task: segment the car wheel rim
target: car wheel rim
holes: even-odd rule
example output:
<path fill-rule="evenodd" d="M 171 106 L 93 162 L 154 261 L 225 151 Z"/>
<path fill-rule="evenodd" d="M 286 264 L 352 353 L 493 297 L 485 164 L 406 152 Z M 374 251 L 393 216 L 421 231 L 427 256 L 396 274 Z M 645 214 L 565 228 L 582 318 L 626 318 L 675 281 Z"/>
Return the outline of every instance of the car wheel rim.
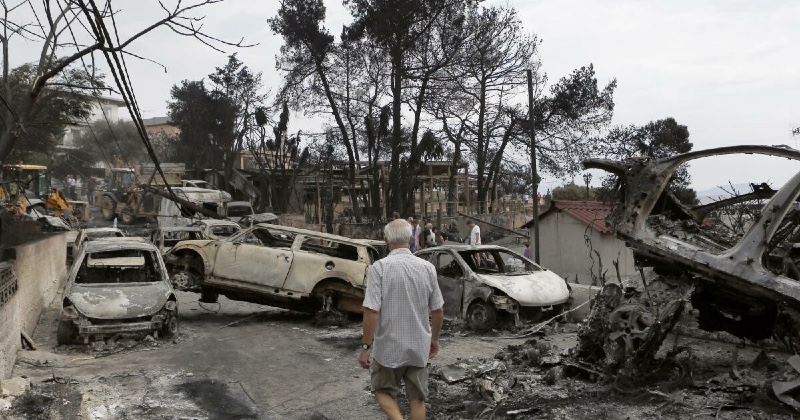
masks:
<path fill-rule="evenodd" d="M 172 282 L 174 287 L 180 289 L 185 289 L 191 286 L 192 280 L 188 272 L 182 271 L 183 272 L 176 273 L 173 277 Z"/>
<path fill-rule="evenodd" d="M 472 317 L 473 325 L 477 326 L 481 326 L 485 324 L 488 320 L 488 314 L 484 306 L 478 306 L 473 309 L 472 313 Z"/>
<path fill-rule="evenodd" d="M 177 333 L 178 329 L 178 321 L 176 317 L 172 316 L 171 316 L 168 322 L 168 328 L 169 332 L 173 335 Z"/>

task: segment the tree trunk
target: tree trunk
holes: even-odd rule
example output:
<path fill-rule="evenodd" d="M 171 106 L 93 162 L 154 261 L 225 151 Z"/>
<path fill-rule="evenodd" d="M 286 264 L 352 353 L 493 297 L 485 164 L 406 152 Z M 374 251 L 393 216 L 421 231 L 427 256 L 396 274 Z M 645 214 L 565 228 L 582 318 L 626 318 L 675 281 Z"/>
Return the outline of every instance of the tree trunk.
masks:
<path fill-rule="evenodd" d="M 391 218 L 392 211 L 404 211 L 400 174 L 400 147 L 402 140 L 401 124 L 402 118 L 401 112 L 402 98 L 402 72 L 403 52 L 400 46 L 396 46 L 391 50 L 392 74 L 392 82 L 391 89 L 393 97 L 392 108 L 392 118 L 393 122 L 389 181 L 387 187 L 388 195 L 391 201 L 390 205 L 387 205 L 386 214 L 387 219 Z"/>

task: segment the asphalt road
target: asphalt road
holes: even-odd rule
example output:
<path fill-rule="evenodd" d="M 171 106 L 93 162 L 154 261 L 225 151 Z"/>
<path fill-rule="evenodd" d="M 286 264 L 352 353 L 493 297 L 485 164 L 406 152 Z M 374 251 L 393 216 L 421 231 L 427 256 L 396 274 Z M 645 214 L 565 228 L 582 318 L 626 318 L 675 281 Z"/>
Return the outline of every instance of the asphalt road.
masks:
<path fill-rule="evenodd" d="M 350 322 L 344 326 L 322 325 L 312 316 L 263 306 L 220 299 L 220 305 L 199 306 L 196 293 L 180 293 L 181 332 L 175 341 L 120 339 L 110 346 L 84 345 L 55 346 L 59 297 L 44 314 L 34 334 L 39 351 L 21 351 L 14 374 L 28 376 L 44 396 L 39 399 L 17 401 L 10 418 L 70 418 L 76 415 L 90 419 L 121 418 L 153 419 L 172 418 L 343 419 L 373 419 L 382 417 L 368 390 L 368 372 L 359 367 L 356 360 L 360 338 L 360 323 Z M 500 347 L 514 342 L 493 338 L 445 336 L 438 363 L 451 363 L 461 357 L 492 354 Z"/>

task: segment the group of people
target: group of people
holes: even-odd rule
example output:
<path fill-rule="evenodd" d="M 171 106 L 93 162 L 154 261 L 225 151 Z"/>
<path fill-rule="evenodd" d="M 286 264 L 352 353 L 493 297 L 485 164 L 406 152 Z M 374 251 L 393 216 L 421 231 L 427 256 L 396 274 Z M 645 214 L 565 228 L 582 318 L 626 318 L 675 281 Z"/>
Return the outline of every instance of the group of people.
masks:
<path fill-rule="evenodd" d="M 64 183 L 65 189 L 65 193 L 70 200 L 78 200 L 86 194 L 89 204 L 94 204 L 94 197 L 98 181 L 96 176 L 92 176 L 85 181 L 85 191 L 84 188 L 84 178 L 80 176 L 74 176 L 71 174 L 67 174 Z"/>
<path fill-rule="evenodd" d="M 446 240 L 457 242 L 462 242 L 460 237 L 458 228 L 455 223 L 448 224 L 442 224 L 441 228 L 437 228 L 432 223 L 428 222 L 422 227 L 414 217 L 409 217 L 407 220 L 411 227 L 411 239 L 409 243 L 409 248 L 412 253 L 425 248 L 433 247 L 444 244 Z M 480 227 L 474 221 L 470 220 L 467 224 L 470 234 L 463 242 L 476 245 L 481 245 Z M 400 219 L 399 213 L 395 212 L 393 219 L 396 220 Z"/>

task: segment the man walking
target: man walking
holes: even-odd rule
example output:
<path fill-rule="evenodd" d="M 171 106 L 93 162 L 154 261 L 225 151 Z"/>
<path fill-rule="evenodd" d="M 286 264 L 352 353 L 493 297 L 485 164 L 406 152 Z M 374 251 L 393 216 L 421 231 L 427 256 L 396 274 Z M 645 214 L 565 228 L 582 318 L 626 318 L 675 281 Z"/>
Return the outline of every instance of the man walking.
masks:
<path fill-rule="evenodd" d="M 470 220 L 467 222 L 467 226 L 470 231 L 469 242 L 472 245 L 482 245 L 481 238 L 480 228 L 474 221 Z"/>
<path fill-rule="evenodd" d="M 411 227 L 411 238 L 409 244 L 410 251 L 413 253 L 421 249 L 422 240 L 420 240 L 421 234 L 421 229 L 418 225 L 418 221 L 412 217 L 408 217 L 408 222 Z"/>
<path fill-rule="evenodd" d="M 371 388 L 383 412 L 392 420 L 403 418 L 396 400 L 399 384 L 403 380 L 411 411 L 410 420 L 425 419 L 425 404 L 428 394 L 428 377 L 427 364 L 429 359 L 435 357 L 439 349 L 439 339 L 443 318 L 443 298 L 437 282 L 436 271 L 432 264 L 414 256 L 408 248 L 412 238 L 412 227 L 407 221 L 399 219 L 391 222 L 384 228 L 385 240 L 390 251 L 389 255 L 373 264 L 369 271 L 364 305 L 364 317 L 362 347 L 358 360 L 361 366 L 371 371 Z M 429 312 L 432 323 L 427 321 Z"/>

